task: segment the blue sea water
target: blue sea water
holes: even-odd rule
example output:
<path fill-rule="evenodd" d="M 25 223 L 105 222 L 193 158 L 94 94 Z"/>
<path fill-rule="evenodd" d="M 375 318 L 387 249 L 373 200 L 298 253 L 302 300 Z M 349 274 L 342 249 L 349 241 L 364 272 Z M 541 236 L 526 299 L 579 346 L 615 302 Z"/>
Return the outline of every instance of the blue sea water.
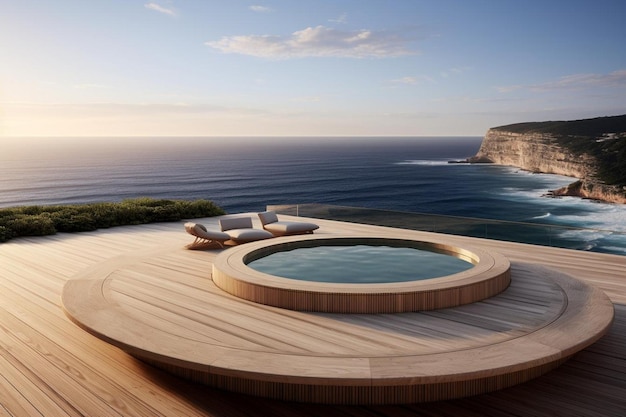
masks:
<path fill-rule="evenodd" d="M 114 201 L 143 196 L 178 199 L 210 199 L 230 213 L 264 210 L 267 205 L 282 204 L 320 203 L 402 211 L 585 227 L 599 229 L 595 236 L 571 234 L 570 240 L 580 239 L 582 248 L 626 255 L 626 237 L 614 232 L 626 232 L 626 206 L 606 204 L 573 198 L 545 198 L 546 191 L 571 183 L 573 178 L 553 175 L 533 174 L 509 167 L 490 165 L 449 164 L 448 160 L 460 160 L 476 154 L 481 142 L 481 137 L 339 138 L 46 138 L 9 140 L 4 143 L 0 155 L 0 207 L 31 205 Z"/>
<path fill-rule="evenodd" d="M 271 275 L 306 281 L 356 284 L 402 282 L 431 279 L 465 271 L 473 267 L 472 263 L 450 255 L 416 248 L 382 246 L 363 244 L 362 245 L 328 246 L 323 245 L 276 252 L 255 260 L 247 264 L 251 268 Z"/>

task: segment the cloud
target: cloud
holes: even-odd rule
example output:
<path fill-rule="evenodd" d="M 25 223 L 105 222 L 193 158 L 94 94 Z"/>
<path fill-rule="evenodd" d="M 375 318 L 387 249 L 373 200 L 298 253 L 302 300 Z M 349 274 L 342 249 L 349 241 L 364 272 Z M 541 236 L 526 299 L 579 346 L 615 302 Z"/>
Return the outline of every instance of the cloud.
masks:
<path fill-rule="evenodd" d="M 471 69 L 470 67 L 455 67 L 447 69 L 441 72 L 440 75 L 443 78 L 447 78 L 453 75 L 457 75 L 462 74 Z"/>
<path fill-rule="evenodd" d="M 172 16 L 176 16 L 176 12 L 172 9 L 169 9 L 160 5 L 156 3 L 147 3 L 143 5 L 148 9 Z"/>
<path fill-rule="evenodd" d="M 406 84 L 410 85 L 427 83 L 430 84 L 437 84 L 440 78 L 448 78 L 451 74 L 454 75 L 462 74 L 465 69 L 452 68 L 448 70 L 440 72 L 438 76 L 418 75 L 419 76 L 412 75 L 408 75 L 404 77 L 396 78 L 388 81 L 389 83 L 396 84 Z"/>
<path fill-rule="evenodd" d="M 334 23 L 338 23 L 343 24 L 347 23 L 347 15 L 348 14 L 344 13 L 339 16 L 340 17 L 328 19 L 329 22 Z"/>
<path fill-rule="evenodd" d="M 257 5 L 252 5 L 248 7 L 250 8 L 249 9 L 255 12 L 263 13 L 270 12 L 271 10 L 271 8 L 265 6 Z"/>
<path fill-rule="evenodd" d="M 82 84 L 77 84 L 73 86 L 74 88 L 79 89 L 106 89 L 110 88 L 106 85 L 94 83 L 84 83 Z"/>
<path fill-rule="evenodd" d="M 562 77 L 555 81 L 530 86 L 530 89 L 534 91 L 545 91 L 566 89 L 570 90 L 575 89 L 580 89 L 588 87 L 626 87 L 626 70 L 619 70 L 606 74 L 575 74 Z"/>
<path fill-rule="evenodd" d="M 317 103 L 322 101 L 322 98 L 319 96 L 304 96 L 302 97 L 297 97 L 292 99 L 291 101 L 301 103 Z"/>
<path fill-rule="evenodd" d="M 508 86 L 500 86 L 496 87 L 496 90 L 500 93 L 507 93 L 519 90 L 524 88 L 524 86 L 520 85 L 512 85 Z"/>
<path fill-rule="evenodd" d="M 391 80 L 390 82 L 397 84 L 407 84 L 412 85 L 417 84 L 418 80 L 416 77 L 410 76 L 406 76 L 401 78 Z"/>
<path fill-rule="evenodd" d="M 224 37 L 218 41 L 209 41 L 204 44 L 225 53 L 232 53 L 265 58 L 283 59 L 307 57 L 377 58 L 393 57 L 414 54 L 407 46 L 409 40 L 393 33 L 387 32 L 377 32 L 368 30 L 350 31 L 342 31 L 322 26 L 316 26 L 297 31 L 288 36 L 260 35 L 248 35 Z"/>
<path fill-rule="evenodd" d="M 591 88 L 622 88 L 626 87 L 626 69 L 622 69 L 606 74 L 574 74 L 561 77 L 555 80 L 539 84 L 525 85 L 517 85 L 496 87 L 500 93 L 506 93 L 519 90 L 527 90 L 535 92 L 564 91 L 562 90 L 581 90 Z"/>
<path fill-rule="evenodd" d="M 111 102 L 89 103 L 74 103 L 52 102 L 46 103 L 24 102 L 0 102 L 4 115 L 1 128 L 7 136 L 168 136 L 249 135 L 259 134 L 256 130 L 260 123 L 273 115 L 267 109 L 244 106 L 227 106 L 221 104 L 168 102 L 162 103 L 127 103 Z"/>

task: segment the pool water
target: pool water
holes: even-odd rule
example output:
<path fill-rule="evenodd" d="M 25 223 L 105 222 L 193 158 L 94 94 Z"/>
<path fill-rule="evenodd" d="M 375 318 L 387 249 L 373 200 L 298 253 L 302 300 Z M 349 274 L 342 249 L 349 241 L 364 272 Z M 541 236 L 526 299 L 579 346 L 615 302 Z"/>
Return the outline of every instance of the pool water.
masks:
<path fill-rule="evenodd" d="M 378 283 L 401 282 L 430 279 L 449 275 L 467 270 L 473 267 L 472 263 L 450 255 L 419 249 L 399 247 L 364 245 L 334 246 L 335 245 L 299 248 L 286 251 L 276 252 L 246 264 L 257 271 L 285 278 L 328 283 Z"/>

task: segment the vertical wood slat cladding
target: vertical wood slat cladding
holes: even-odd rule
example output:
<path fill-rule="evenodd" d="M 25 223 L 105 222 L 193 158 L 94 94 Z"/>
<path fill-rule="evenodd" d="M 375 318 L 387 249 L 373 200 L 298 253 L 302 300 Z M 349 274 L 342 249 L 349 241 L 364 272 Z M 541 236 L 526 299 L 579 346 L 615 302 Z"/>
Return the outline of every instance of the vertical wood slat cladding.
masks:
<path fill-rule="evenodd" d="M 570 358 L 566 357 L 553 362 L 515 372 L 467 381 L 397 386 L 355 385 L 351 386 L 324 384 L 316 385 L 261 381 L 213 374 L 209 371 L 200 371 L 145 359 L 147 363 L 180 377 L 213 387 L 243 394 L 286 401 L 326 404 L 357 405 L 384 405 L 432 402 L 473 396 L 508 388 L 532 380 L 558 367 Z"/>
<path fill-rule="evenodd" d="M 342 313 L 361 313 L 365 314 L 384 313 L 394 313 L 431 310 L 458 306 L 489 298 L 498 294 L 510 284 L 510 271 L 498 275 L 488 280 L 460 287 L 439 289 L 407 293 L 368 293 L 356 294 L 334 293 L 321 293 L 264 286 L 242 281 L 214 269 L 212 276 L 216 285 L 225 291 L 240 298 L 257 303 L 294 310 L 303 311 Z"/>

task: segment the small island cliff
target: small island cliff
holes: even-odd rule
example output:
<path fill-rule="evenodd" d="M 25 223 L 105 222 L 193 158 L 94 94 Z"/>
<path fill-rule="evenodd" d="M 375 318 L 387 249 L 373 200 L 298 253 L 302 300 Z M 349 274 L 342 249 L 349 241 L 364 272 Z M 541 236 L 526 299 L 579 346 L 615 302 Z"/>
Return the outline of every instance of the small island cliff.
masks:
<path fill-rule="evenodd" d="M 566 187 L 548 192 L 552 196 L 574 196 L 616 203 L 626 204 L 626 115 L 607 117 L 569 121 L 529 122 L 496 127 L 488 130 L 476 155 L 466 161 L 472 163 L 492 163 L 513 166 L 532 172 L 564 175 L 579 179 Z"/>

